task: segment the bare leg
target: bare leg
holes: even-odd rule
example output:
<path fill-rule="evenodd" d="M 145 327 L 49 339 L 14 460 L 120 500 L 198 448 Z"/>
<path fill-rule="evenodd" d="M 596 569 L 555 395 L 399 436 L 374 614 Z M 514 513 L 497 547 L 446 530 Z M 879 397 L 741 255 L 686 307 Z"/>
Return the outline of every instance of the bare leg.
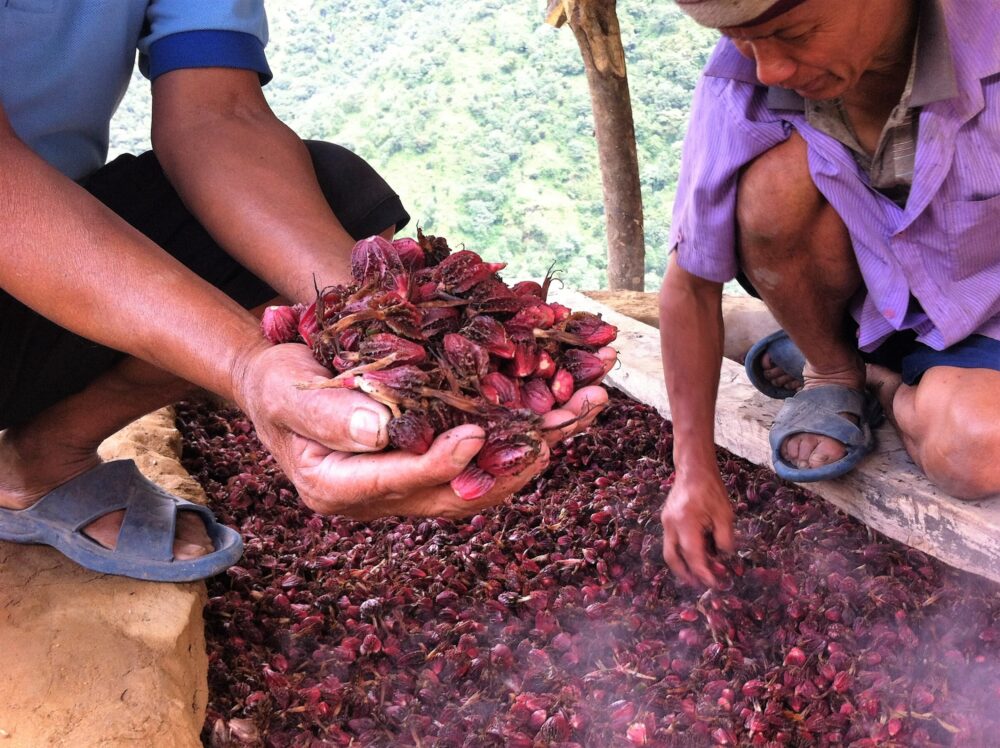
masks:
<path fill-rule="evenodd" d="M 99 464 L 98 447 L 106 438 L 141 416 L 182 399 L 197 391 L 191 384 L 135 358 L 126 358 L 122 362 L 93 381 L 82 391 L 50 407 L 26 423 L 0 432 L 0 507 L 17 510 L 27 508 L 53 489 Z M 213 547 L 202 520 L 188 511 L 178 515 L 174 555 L 179 560 L 194 558 L 211 552 Z M 101 517 L 86 527 L 85 533 L 105 547 L 114 549 L 124 515 L 122 510 Z M 259 318 L 267 305 L 286 303 L 281 299 L 274 299 L 250 311 Z M 395 232 L 395 226 L 380 231 L 381 236 L 391 239 Z"/>
<path fill-rule="evenodd" d="M 80 392 L 47 409 L 27 423 L 0 432 L 0 506 L 11 509 L 24 509 L 56 487 L 100 463 L 96 449 L 103 440 L 137 418 L 195 392 L 192 385 L 134 358 L 128 358 L 101 376 Z M 175 558 L 180 559 L 194 558 L 212 551 L 213 547 L 200 518 L 186 512 L 179 514 L 174 549 Z M 115 547 L 124 512 L 119 511 L 100 518 L 84 529 L 86 534 L 109 549 Z"/>
<path fill-rule="evenodd" d="M 806 143 L 794 132 L 790 139 L 759 157 L 741 176 L 737 203 L 738 241 L 742 267 L 776 319 L 802 351 L 807 361 L 804 388 L 834 383 L 861 390 L 865 384 L 865 369 L 848 324 L 848 303 L 862 284 L 845 224 L 812 183 L 807 164 Z M 846 453 L 843 445 L 831 438 L 799 433 L 787 439 L 781 449 L 784 458 L 798 467 L 817 467 L 840 459 Z"/>
<path fill-rule="evenodd" d="M 955 498 L 978 499 L 1000 493 L 1000 431 L 996 427 L 1000 412 L 996 397 L 1000 387 L 1000 372 L 987 369 L 971 369 L 941 366 L 930 368 L 916 386 L 903 384 L 899 375 L 883 367 L 868 365 L 869 383 L 899 434 L 909 455 L 931 481 Z"/>

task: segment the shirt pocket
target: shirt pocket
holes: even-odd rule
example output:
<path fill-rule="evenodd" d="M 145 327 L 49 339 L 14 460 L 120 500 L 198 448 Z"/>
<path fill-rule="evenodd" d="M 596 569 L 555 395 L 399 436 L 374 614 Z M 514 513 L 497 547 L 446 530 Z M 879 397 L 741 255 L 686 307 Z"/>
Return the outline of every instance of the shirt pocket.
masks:
<path fill-rule="evenodd" d="M 971 201 L 953 201 L 946 204 L 946 220 L 948 240 L 947 248 L 953 275 L 956 280 L 966 279 L 983 272 L 1000 270 L 1000 195 L 986 199 Z"/>

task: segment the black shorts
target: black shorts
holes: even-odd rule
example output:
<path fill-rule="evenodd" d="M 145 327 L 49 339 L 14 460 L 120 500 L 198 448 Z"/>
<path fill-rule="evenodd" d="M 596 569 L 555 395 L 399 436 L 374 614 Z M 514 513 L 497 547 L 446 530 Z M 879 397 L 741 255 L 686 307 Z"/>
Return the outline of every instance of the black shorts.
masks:
<path fill-rule="evenodd" d="M 250 310 L 276 297 L 277 293 L 223 251 L 192 216 L 166 178 L 152 151 L 139 156 L 123 155 L 80 182 L 94 196 L 202 278 Z M 77 392 L 123 358 L 125 354 L 93 343 L 57 326 L 0 290 L 0 429 L 23 422 L 44 409 Z M 356 239 L 376 234 L 392 226 L 400 230 L 410 220 L 397 195 L 368 163 L 345 148 L 325 142 L 306 141 L 321 188 L 331 208 L 344 228 Z"/>
<path fill-rule="evenodd" d="M 901 374 L 903 382 L 909 385 L 917 384 L 927 370 L 936 366 L 947 366 L 961 368 L 980 368 L 1000 371 L 1000 341 L 974 334 L 943 350 L 937 350 L 917 341 L 914 330 L 904 330 L 893 334 L 872 352 L 860 351 L 863 361 L 883 366 Z M 747 292 L 756 298 L 761 297 L 744 273 L 740 272 L 735 279 Z"/>

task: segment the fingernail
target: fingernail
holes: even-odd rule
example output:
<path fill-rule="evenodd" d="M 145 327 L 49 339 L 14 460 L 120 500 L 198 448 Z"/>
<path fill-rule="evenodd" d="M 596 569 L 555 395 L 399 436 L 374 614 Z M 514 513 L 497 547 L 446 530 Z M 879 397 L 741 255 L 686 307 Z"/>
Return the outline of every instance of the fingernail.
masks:
<path fill-rule="evenodd" d="M 360 445 L 371 447 L 378 447 L 380 443 L 380 434 L 382 426 L 382 420 L 378 414 L 368 408 L 356 408 L 352 413 L 349 427 L 351 438 Z"/>
<path fill-rule="evenodd" d="M 451 460 L 456 467 L 462 467 L 468 464 L 472 459 L 480 450 L 485 440 L 483 436 L 468 436 L 459 439 L 451 454 Z"/>

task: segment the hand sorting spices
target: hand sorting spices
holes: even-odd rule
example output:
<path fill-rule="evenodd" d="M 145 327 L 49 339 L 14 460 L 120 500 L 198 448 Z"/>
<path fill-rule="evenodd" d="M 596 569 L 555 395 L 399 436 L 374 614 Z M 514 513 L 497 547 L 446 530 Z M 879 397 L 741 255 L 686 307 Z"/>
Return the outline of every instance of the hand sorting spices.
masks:
<path fill-rule="evenodd" d="M 287 463 L 302 466 L 294 480 L 305 503 L 316 511 L 367 519 L 392 514 L 463 516 L 502 501 L 547 466 L 549 445 L 588 426 L 608 400 L 598 385 L 617 358 L 608 346 L 618 331 L 598 316 L 547 303 L 548 277 L 543 284 L 523 282 L 511 288 L 495 275 L 505 265 L 486 262 L 469 250 L 452 253 L 445 239 L 418 234 L 418 240 L 374 237 L 358 242 L 352 253 L 353 285 L 324 288 L 311 306 L 270 307 L 261 322 L 264 335 L 275 345 L 273 356 L 301 360 L 301 386 L 288 399 L 313 403 L 297 407 L 298 413 L 314 413 L 314 408 L 353 409 L 352 423 L 359 411 L 371 420 L 370 441 L 357 445 L 335 433 L 329 443 L 285 438 L 279 432 L 261 434 L 273 449 L 292 451 Z M 304 360 L 309 348 L 316 361 Z"/>
<path fill-rule="evenodd" d="M 710 587 L 716 587 L 724 567 L 716 560 L 714 550 L 729 554 L 735 551 L 732 506 L 720 476 L 716 473 L 697 481 L 691 481 L 678 471 L 677 478 L 661 511 L 661 520 L 664 528 L 663 557 L 670 567 L 682 580 L 690 584 L 702 583 Z"/>

